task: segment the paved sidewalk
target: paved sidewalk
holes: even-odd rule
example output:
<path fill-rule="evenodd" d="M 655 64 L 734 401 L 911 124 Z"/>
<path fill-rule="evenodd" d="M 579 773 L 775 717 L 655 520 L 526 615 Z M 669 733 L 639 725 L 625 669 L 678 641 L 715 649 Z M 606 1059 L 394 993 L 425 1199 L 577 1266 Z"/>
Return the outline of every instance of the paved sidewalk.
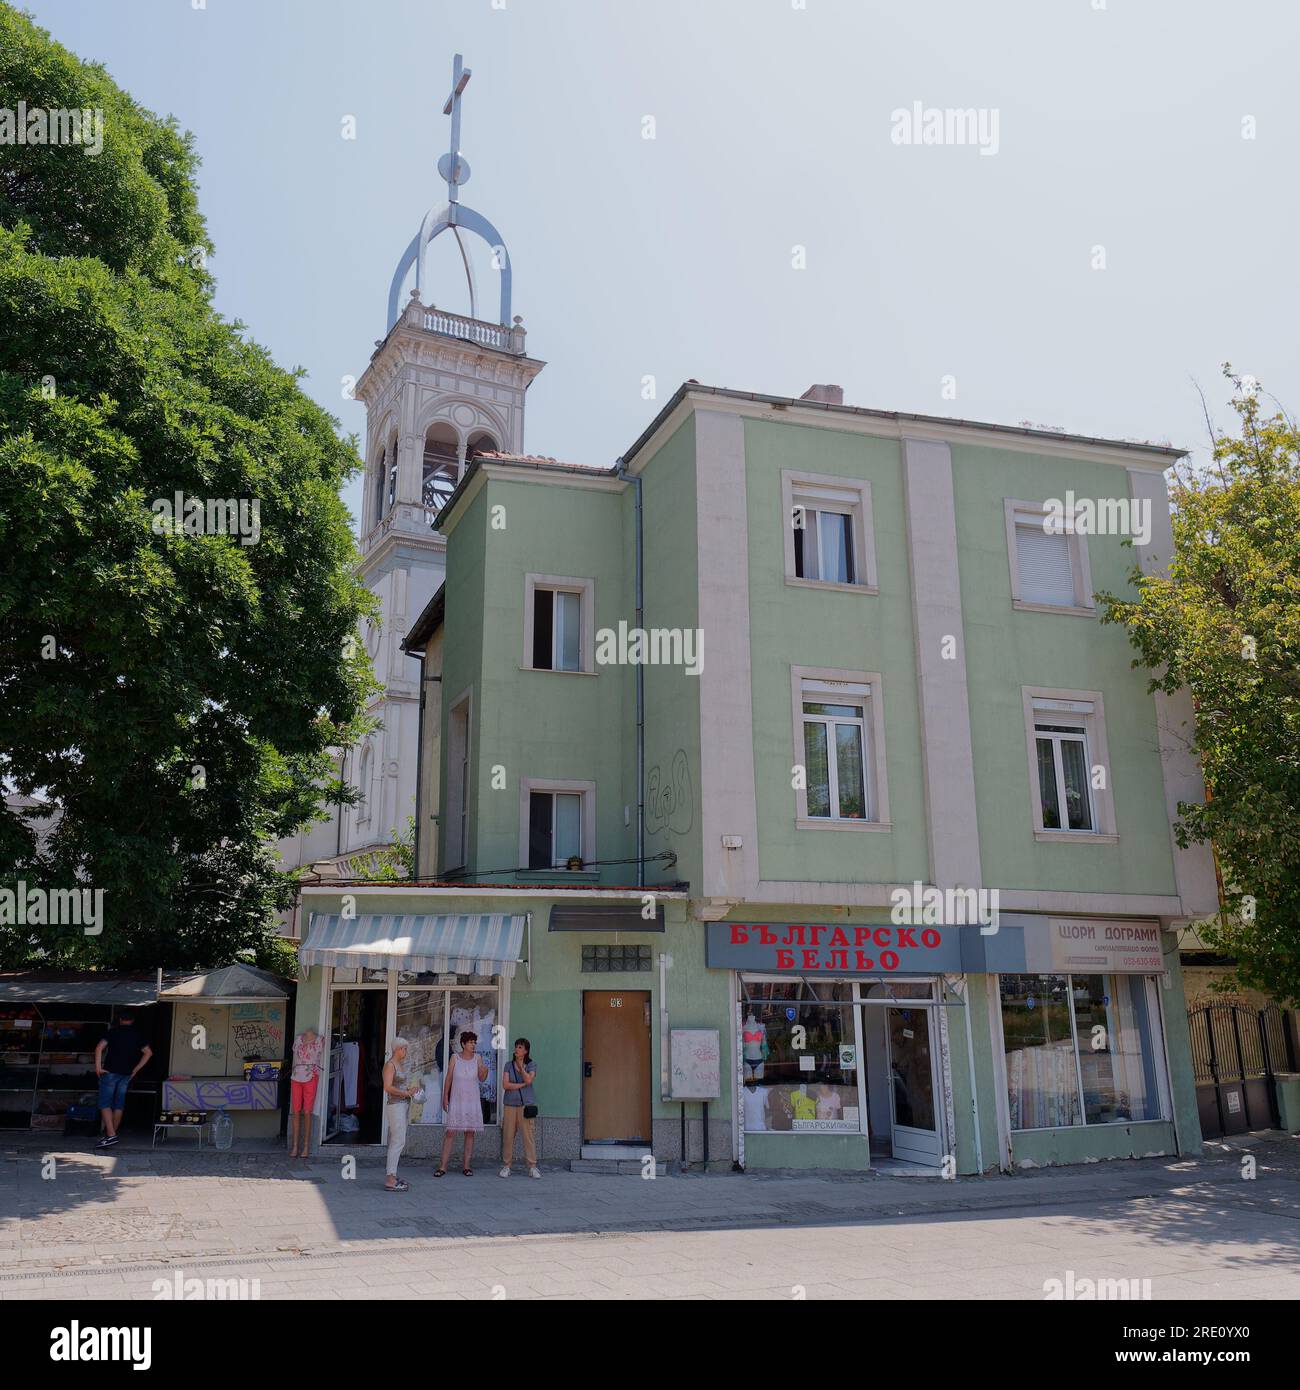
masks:
<path fill-rule="evenodd" d="M 0 1297 L 147 1297 L 158 1274 L 259 1279 L 264 1297 L 443 1296 L 705 1297 L 822 1296 L 1043 1297 L 1044 1280 L 1096 1267 L 1090 1276 L 1154 1279 L 1156 1296 L 1300 1297 L 1300 1139 L 1283 1139 L 1212 1148 L 1203 1159 L 1117 1162 L 951 1181 L 838 1174 L 682 1174 L 646 1179 L 545 1170 L 540 1182 L 517 1173 L 503 1182 L 492 1166 L 435 1180 L 429 1162 L 403 1165 L 412 1190 L 402 1195 L 382 1192 L 382 1159 L 367 1150 L 296 1163 L 276 1154 L 43 1148 L 37 1143 L 0 1145 Z M 1242 1176 L 1246 1157 L 1256 1164 L 1255 1178 Z"/>

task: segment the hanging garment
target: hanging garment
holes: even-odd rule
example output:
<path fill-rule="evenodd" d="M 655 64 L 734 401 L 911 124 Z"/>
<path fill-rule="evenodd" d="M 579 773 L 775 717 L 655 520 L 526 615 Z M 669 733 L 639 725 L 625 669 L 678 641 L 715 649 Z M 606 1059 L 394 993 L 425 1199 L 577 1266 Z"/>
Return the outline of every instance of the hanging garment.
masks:
<path fill-rule="evenodd" d="M 342 1056 L 341 1065 L 343 1080 L 343 1108 L 352 1108 L 357 1105 L 358 1089 L 357 1085 L 360 1065 L 360 1046 L 358 1042 L 343 1042 L 342 1047 Z"/>

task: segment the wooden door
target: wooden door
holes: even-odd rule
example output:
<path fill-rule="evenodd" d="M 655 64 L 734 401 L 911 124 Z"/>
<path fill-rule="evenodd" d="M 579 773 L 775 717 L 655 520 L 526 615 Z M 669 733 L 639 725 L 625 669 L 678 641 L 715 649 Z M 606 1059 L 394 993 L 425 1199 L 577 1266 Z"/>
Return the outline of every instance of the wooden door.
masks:
<path fill-rule="evenodd" d="M 585 991 L 583 997 L 583 1116 L 584 1143 L 650 1143 L 651 1132 L 651 1028 L 649 991 Z"/>

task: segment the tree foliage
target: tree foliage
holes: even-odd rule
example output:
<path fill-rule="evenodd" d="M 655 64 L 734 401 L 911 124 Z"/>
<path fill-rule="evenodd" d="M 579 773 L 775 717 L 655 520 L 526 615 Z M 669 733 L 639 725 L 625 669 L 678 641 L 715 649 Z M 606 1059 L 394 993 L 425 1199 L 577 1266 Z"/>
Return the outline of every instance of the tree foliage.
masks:
<path fill-rule="evenodd" d="M 58 817 L 45 838 L 10 805 L 0 811 L 0 883 L 104 889 L 104 931 L 0 925 L 0 964 L 31 959 L 34 948 L 49 962 L 203 966 L 266 949 L 271 912 L 291 901 L 293 889 L 266 846 L 316 817 L 319 795 L 345 799 L 330 750 L 353 740 L 373 681 L 363 649 L 349 638 L 373 601 L 355 577 L 356 550 L 338 490 L 360 461 L 298 381 L 211 306 L 210 247 L 195 193 L 196 158 L 188 135 L 134 103 L 99 67 L 79 61 L 16 11 L 0 4 L 0 108 L 67 107 L 104 111 L 103 151 L 95 156 L 78 146 L 0 144 L 0 770 L 6 791 L 45 797 Z M 193 534 L 160 518 L 155 502 L 175 497 L 257 503 L 260 535 Z"/>
<path fill-rule="evenodd" d="M 1281 408 L 1266 413 L 1258 386 L 1225 370 L 1234 384 L 1239 433 L 1215 433 L 1211 466 L 1176 478 L 1173 488 L 1175 553 L 1167 578 L 1135 574 L 1136 602 L 1103 595 L 1104 620 L 1124 623 L 1139 654 L 1135 664 L 1153 669 L 1152 689 L 1190 688 L 1196 712 L 1196 741 L 1210 795 L 1204 804 L 1180 807 L 1179 842 L 1208 841 L 1214 846 L 1225 888 L 1226 908 L 1221 918 L 1199 929 L 1206 943 L 1236 958 L 1238 982 L 1300 1004 L 1300 431 Z"/>

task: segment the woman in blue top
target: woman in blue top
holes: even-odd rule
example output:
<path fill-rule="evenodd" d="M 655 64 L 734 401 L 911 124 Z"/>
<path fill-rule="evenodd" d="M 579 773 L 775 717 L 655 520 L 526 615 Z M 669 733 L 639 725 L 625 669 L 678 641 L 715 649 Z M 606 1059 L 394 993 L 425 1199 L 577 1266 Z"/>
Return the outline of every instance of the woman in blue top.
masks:
<path fill-rule="evenodd" d="M 503 1073 L 502 1153 L 503 1163 L 499 1176 L 506 1179 L 511 1175 L 516 1132 L 522 1132 L 523 1146 L 530 1177 L 536 1179 L 542 1177 L 537 1164 L 534 1136 L 534 1119 L 525 1115 L 525 1107 L 535 1107 L 533 1084 L 536 1078 L 537 1067 L 531 1058 L 529 1040 L 521 1037 L 515 1041 L 512 1060 L 508 1063 Z"/>

